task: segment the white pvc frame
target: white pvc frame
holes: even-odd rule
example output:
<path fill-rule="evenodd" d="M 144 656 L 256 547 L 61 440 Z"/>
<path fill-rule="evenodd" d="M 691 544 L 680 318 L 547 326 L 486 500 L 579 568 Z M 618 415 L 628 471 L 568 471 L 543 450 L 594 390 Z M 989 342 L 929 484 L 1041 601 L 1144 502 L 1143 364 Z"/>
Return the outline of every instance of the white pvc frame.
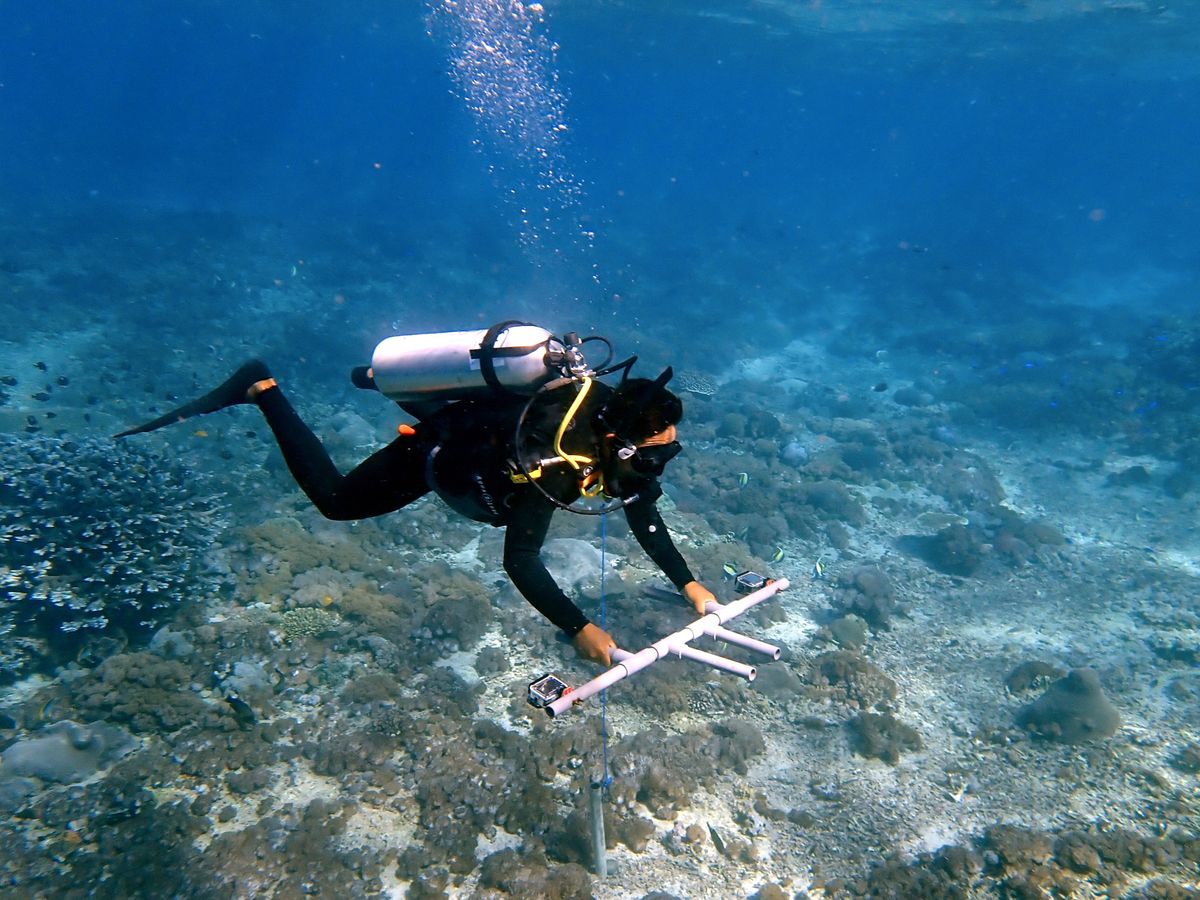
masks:
<path fill-rule="evenodd" d="M 682 629 L 661 639 L 636 653 L 615 649 L 610 654 L 616 665 L 579 687 L 568 691 L 545 707 L 550 717 L 555 717 L 587 699 L 669 655 L 690 659 L 740 676 L 752 681 L 757 675 L 757 668 L 688 646 L 690 642 L 703 635 L 751 649 L 775 659 L 781 656 L 781 648 L 738 634 L 720 626 L 789 587 L 788 579 L 779 579 L 750 594 L 724 605 L 713 602 L 706 604 L 706 614 Z"/>

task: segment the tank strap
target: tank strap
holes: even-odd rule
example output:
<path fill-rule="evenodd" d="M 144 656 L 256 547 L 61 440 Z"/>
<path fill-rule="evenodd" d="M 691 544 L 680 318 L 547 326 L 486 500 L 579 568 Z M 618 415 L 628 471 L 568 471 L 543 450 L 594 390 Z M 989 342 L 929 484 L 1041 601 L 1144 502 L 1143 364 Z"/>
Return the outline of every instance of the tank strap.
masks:
<path fill-rule="evenodd" d="M 505 320 L 490 327 L 482 340 L 479 348 L 470 351 L 471 358 L 479 361 L 481 374 L 486 384 L 494 390 L 501 393 L 512 394 L 517 393 L 505 387 L 500 381 L 495 370 L 495 362 L 496 358 L 523 356 L 534 350 L 538 345 L 515 347 L 497 348 L 495 344 L 501 334 L 512 326 L 532 324 L 518 320 Z"/>

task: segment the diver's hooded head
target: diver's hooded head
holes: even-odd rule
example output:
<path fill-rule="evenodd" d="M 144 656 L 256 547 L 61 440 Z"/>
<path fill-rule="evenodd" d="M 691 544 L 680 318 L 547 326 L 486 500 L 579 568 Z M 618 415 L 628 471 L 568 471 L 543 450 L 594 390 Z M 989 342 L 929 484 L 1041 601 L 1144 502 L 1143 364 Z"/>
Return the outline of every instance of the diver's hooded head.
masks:
<path fill-rule="evenodd" d="M 667 462 L 680 452 L 681 446 L 675 441 L 640 447 L 649 439 L 664 432 L 681 421 L 683 414 L 682 401 L 665 386 L 674 373 L 669 367 L 655 379 L 635 378 L 623 380 L 595 415 L 595 430 L 606 439 L 602 441 L 601 458 L 605 473 L 606 492 L 613 496 L 629 496 L 661 473 Z"/>
<path fill-rule="evenodd" d="M 602 434 L 614 434 L 621 442 L 637 445 L 679 423 L 683 415 L 682 401 L 665 386 L 674 373 L 669 366 L 657 379 L 635 378 L 623 380 L 596 414 L 597 431 Z"/>

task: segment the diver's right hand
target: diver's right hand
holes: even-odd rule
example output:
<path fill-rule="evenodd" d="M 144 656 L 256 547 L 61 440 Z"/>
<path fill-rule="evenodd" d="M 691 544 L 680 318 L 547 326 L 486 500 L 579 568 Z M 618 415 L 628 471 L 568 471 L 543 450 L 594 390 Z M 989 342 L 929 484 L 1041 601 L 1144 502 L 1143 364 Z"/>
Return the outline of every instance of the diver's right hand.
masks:
<path fill-rule="evenodd" d="M 586 659 L 609 666 L 612 664 L 610 654 L 616 647 L 614 640 L 606 631 L 593 624 L 589 623 L 575 635 L 573 642 L 580 656 Z"/>

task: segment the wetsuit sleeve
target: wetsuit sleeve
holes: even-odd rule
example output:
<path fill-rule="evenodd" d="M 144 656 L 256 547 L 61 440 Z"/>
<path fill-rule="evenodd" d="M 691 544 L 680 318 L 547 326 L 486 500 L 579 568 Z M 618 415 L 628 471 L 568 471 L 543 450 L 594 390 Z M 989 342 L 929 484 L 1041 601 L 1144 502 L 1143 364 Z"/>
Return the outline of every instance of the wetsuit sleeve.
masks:
<path fill-rule="evenodd" d="M 695 579 L 688 565 L 676 547 L 659 513 L 656 502 L 660 491 L 644 491 L 639 499 L 625 508 L 626 517 L 631 530 L 646 553 L 659 567 L 670 581 L 679 589 Z"/>
<path fill-rule="evenodd" d="M 534 490 L 518 491 L 514 499 L 506 530 L 503 562 L 506 573 L 522 596 L 546 618 L 571 638 L 590 622 L 561 589 L 551 576 L 540 558 L 540 554 L 555 508 L 551 503 Z"/>

